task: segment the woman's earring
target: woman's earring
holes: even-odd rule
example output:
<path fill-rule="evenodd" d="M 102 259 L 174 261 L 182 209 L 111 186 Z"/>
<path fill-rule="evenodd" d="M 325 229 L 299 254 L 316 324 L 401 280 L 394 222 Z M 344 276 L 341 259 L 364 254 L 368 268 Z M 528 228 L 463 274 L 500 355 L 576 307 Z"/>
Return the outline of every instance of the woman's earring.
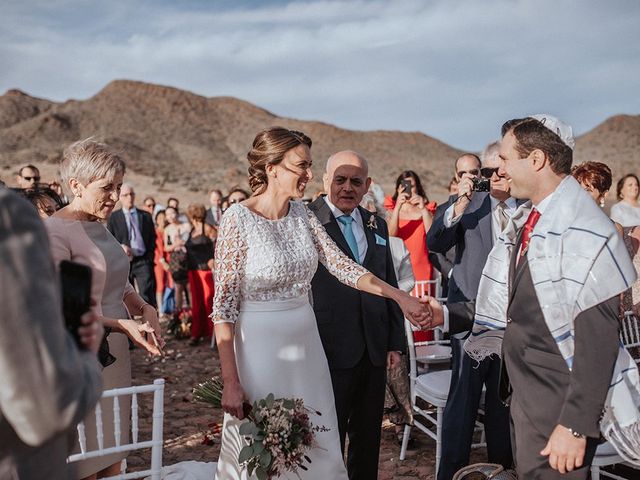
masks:
<path fill-rule="evenodd" d="M 599 204 L 601 208 L 604 208 L 605 204 L 605 200 L 603 196 L 602 198 L 601 196 Z"/>

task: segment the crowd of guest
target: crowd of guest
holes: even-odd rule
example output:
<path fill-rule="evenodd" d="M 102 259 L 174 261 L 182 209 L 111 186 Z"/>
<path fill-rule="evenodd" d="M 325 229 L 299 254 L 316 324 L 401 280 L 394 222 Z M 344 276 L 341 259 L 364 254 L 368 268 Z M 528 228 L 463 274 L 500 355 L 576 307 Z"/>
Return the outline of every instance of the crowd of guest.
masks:
<path fill-rule="evenodd" d="M 130 343 L 146 350 L 151 355 L 160 355 L 165 342 L 161 322 L 163 316 L 174 328 L 190 318 L 190 344 L 210 342 L 214 331 L 210 316 L 215 290 L 214 280 L 216 239 L 223 214 L 232 205 L 251 197 L 243 188 L 211 189 L 205 203 L 192 203 L 182 212 L 178 197 L 168 197 L 164 206 L 148 195 L 138 207 L 134 185 L 124 182 L 125 164 L 114 149 L 92 140 L 83 140 L 66 148 L 58 179 L 43 183 L 37 166 L 25 164 L 16 174 L 16 188 L 44 221 L 48 238 L 43 248 L 49 249 L 55 266 L 65 259 L 91 266 L 93 277 L 91 296 L 95 304 L 95 313 L 106 332 L 99 350 L 104 389 L 131 385 Z M 521 203 L 510 195 L 508 182 L 498 173 L 498 143 L 488 144 L 481 157 L 469 152 L 456 159 L 449 187 L 450 198 L 439 206 L 431 200 L 419 175 L 411 169 L 400 172 L 388 197 L 375 182 L 363 196 L 361 206 L 386 220 L 397 284 L 406 291 L 437 278 L 449 303 L 475 299 L 484 264 L 493 244 Z M 443 445 L 437 479 L 448 480 L 468 461 L 480 398 L 485 390 L 485 428 L 489 461 L 512 466 L 508 408 L 489 392 L 497 392 L 501 361 L 491 357 L 475 363 L 462 350 L 463 340 L 451 336 L 453 374 L 443 421 Z M 636 269 L 640 271 L 640 183 L 635 173 L 622 176 L 616 186 L 617 202 L 611 208 L 611 218 L 625 243 Z M 388 374 L 386 407 L 401 439 L 401 427 L 413 423 L 407 364 L 404 360 L 400 368 Z M 613 175 L 606 163 L 586 162 L 573 166 L 570 173 L 602 209 L 613 183 Z M 79 463 L 77 476 L 81 478 L 118 474 L 123 453 Z M 619 315 L 621 320 L 630 312 L 639 315 L 640 291 L 637 282 L 621 296 Z M 121 412 L 123 434 L 128 435 L 129 410 L 124 405 Z M 111 423 L 112 408 L 103 404 L 104 423 Z M 433 337 L 416 332 L 415 340 L 429 340 Z M 479 180 L 489 180 L 486 191 L 478 188 Z M 432 284 L 419 294 L 435 294 Z M 93 415 L 86 407 L 82 414 Z M 86 438 L 96 437 L 89 431 Z"/>

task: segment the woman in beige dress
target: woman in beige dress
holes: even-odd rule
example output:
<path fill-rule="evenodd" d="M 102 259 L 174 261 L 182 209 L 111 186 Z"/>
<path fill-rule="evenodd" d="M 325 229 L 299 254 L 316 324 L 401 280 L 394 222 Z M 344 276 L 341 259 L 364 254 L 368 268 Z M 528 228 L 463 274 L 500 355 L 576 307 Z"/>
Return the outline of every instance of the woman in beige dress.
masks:
<path fill-rule="evenodd" d="M 125 169 L 124 163 L 108 146 L 89 139 L 72 144 L 65 152 L 61 167 L 62 179 L 74 196 L 73 201 L 45 221 L 55 262 L 68 260 L 87 265 L 92 269 L 92 285 L 91 292 L 96 312 L 101 318 L 106 330 L 109 352 L 116 359 L 103 370 L 104 389 L 131 386 L 131 370 L 127 338 L 154 355 L 159 355 L 160 351 L 151 338 L 154 334 L 161 349 L 163 342 L 156 310 L 138 295 L 128 281 L 129 261 L 119 243 L 105 227 L 103 223 L 111 213 L 118 199 Z M 121 460 L 126 457 L 125 452 L 78 462 L 77 473 L 79 478 L 99 478 L 119 473 Z M 112 399 L 101 400 L 104 430 L 104 448 L 115 446 L 113 427 L 113 412 Z M 128 442 L 130 410 L 129 402 L 122 402 L 120 413 L 121 419 L 122 443 Z M 88 449 L 96 449 L 95 417 L 93 410 L 86 418 L 86 432 Z M 131 319 L 131 315 L 142 315 L 142 324 Z"/>

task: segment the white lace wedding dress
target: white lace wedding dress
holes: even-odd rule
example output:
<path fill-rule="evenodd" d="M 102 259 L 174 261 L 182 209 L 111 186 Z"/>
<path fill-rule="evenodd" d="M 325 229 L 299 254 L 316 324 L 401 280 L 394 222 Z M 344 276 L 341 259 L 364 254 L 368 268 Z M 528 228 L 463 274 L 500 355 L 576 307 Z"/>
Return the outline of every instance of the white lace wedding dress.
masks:
<path fill-rule="evenodd" d="M 347 480 L 347 474 L 341 453 L 331 380 L 327 360 L 321 343 L 313 310 L 309 302 L 312 278 L 320 262 L 343 283 L 355 287 L 358 279 L 368 271 L 345 256 L 328 235 L 313 213 L 300 202 L 291 201 L 288 215 L 278 220 L 265 219 L 241 204 L 235 204 L 226 211 L 221 221 L 216 249 L 216 265 L 215 294 L 212 318 L 214 322 L 235 322 L 235 354 L 241 384 L 251 402 L 272 393 L 277 397 L 302 397 L 307 405 L 321 412 L 321 416 L 312 415 L 311 422 L 331 429 L 317 434 L 318 447 L 311 450 L 309 470 L 299 472 L 304 480 Z M 237 456 L 244 443 L 238 432 L 238 419 L 225 414 L 220 455 L 216 476 L 218 480 L 248 479 L 247 472 L 237 465 Z M 282 478 L 297 478 L 291 475 Z"/>

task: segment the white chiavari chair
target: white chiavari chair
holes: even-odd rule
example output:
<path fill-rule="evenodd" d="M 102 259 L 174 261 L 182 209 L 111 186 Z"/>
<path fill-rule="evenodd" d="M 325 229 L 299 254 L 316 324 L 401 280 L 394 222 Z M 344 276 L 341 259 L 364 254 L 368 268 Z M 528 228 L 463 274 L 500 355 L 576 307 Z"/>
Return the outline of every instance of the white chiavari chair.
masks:
<path fill-rule="evenodd" d="M 162 467 L 163 425 L 164 411 L 163 407 L 164 395 L 164 379 L 155 379 L 154 384 L 107 390 L 103 392 L 102 398 L 113 398 L 114 425 L 103 425 L 102 416 L 102 409 L 99 402 L 95 409 L 96 433 L 98 448 L 88 452 L 84 421 L 77 426 L 80 449 L 80 453 L 69 456 L 67 460 L 69 463 L 116 453 L 132 451 L 142 449 L 151 448 L 151 468 L 140 472 L 124 473 L 110 477 L 104 480 L 124 480 L 149 477 L 153 480 L 160 480 Z M 151 440 L 141 440 L 139 433 L 139 413 L 138 394 L 153 393 L 152 431 Z M 131 397 L 131 441 L 125 444 L 121 443 L 122 433 L 120 415 L 120 405 L 122 397 Z M 104 428 L 114 428 L 115 446 L 104 448 Z"/>

